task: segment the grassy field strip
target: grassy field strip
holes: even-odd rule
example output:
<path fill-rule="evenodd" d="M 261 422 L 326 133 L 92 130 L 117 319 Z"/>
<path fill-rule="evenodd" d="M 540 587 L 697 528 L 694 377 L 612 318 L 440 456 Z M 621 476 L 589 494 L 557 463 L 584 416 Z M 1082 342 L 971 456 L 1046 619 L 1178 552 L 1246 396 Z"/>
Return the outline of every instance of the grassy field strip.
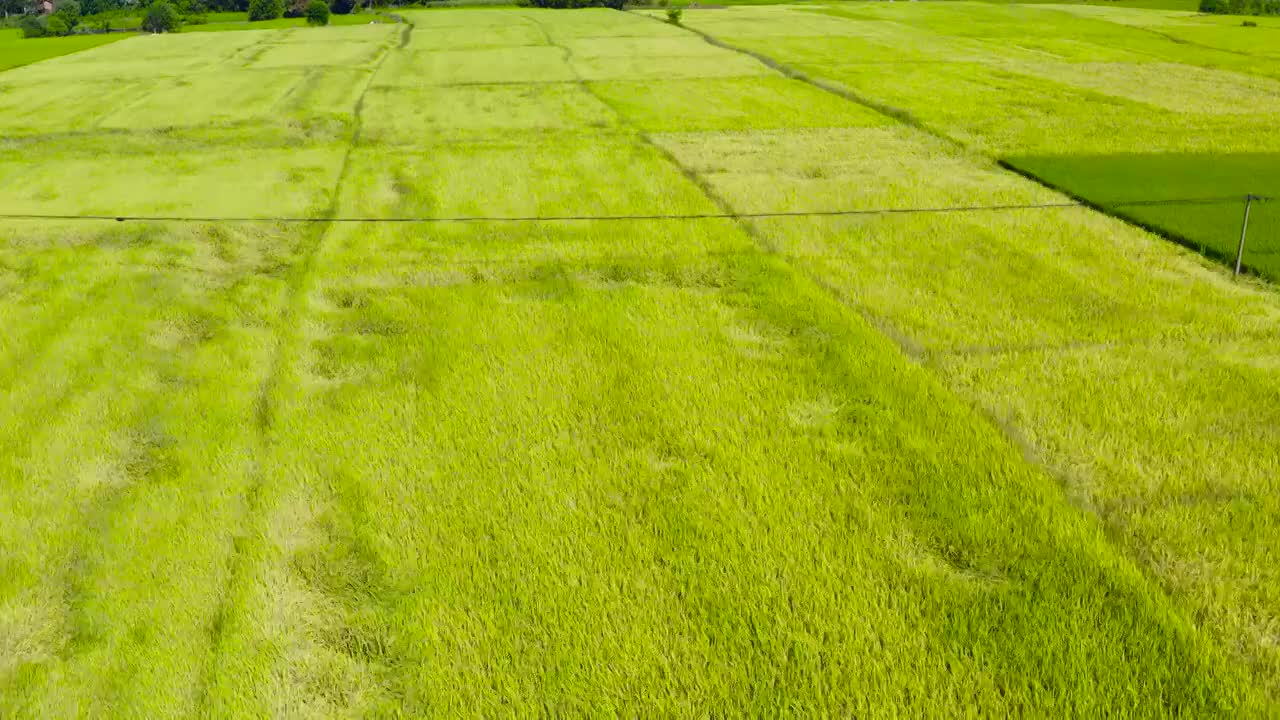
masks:
<path fill-rule="evenodd" d="M 855 6 L 818 10 L 858 31 L 857 44 L 837 35 L 820 39 L 776 36 L 782 8 L 749 22 L 727 15 L 711 16 L 713 26 L 751 46 L 761 17 L 776 21 L 763 37 L 775 57 L 817 82 L 836 81 L 836 89 L 938 135 L 1001 157 L 1022 171 L 1102 207 L 1113 207 L 1116 182 L 1140 188 L 1145 199 L 1226 194 L 1274 195 L 1275 133 L 1270 131 L 1280 117 L 1280 80 L 1247 74 L 1278 66 L 1238 48 L 1222 56 L 1171 36 L 1093 19 L 1070 19 L 1042 8 L 966 8 L 961 24 L 953 7 L 935 5 L 913 12 Z M 1240 228 L 1236 210 L 1231 204 L 1139 209 L 1114 208 L 1117 214 L 1168 234 L 1219 259 L 1234 260 Z M 1275 276 L 1276 227 L 1268 208 L 1261 207 L 1250 244 L 1247 267 L 1268 277 Z M 887 52 L 890 57 L 966 59 L 939 65 L 910 65 L 890 75 L 860 61 L 879 61 Z M 1244 39 L 1256 37 L 1249 28 L 1204 25 L 1201 18 L 1189 18 L 1185 24 Z M 1027 29 L 1016 37 L 1016 51 L 1008 50 L 1015 26 Z M 981 42 L 986 51 L 963 52 Z M 813 22 L 806 16 L 796 27 Z"/>
<path fill-rule="evenodd" d="M 40 368 L 41 383 L 14 379 L 6 391 L 5 446 L 0 463 L 4 513 L 0 546 L 5 582 L 0 590 L 0 690 L 5 714 L 59 716 L 110 710 L 157 716 L 185 706 L 209 668 L 208 622 L 241 503 L 249 464 L 246 418 L 264 362 L 273 279 L 244 267 L 196 276 L 171 271 L 153 245 L 105 242 L 97 247 L 81 227 L 80 235 L 91 249 L 69 254 L 53 245 L 42 251 L 29 246 L 38 235 L 29 224 L 20 233 L 25 243 L 3 247 L 5 260 L 35 262 L 37 277 L 56 277 L 75 293 L 41 297 L 42 314 L 21 313 L 7 303 L 0 307 L 27 368 Z M 115 254 L 131 258 L 131 269 L 108 261 Z"/>
<path fill-rule="evenodd" d="M 1015 9 L 977 3 L 946 3 L 916 9 L 898 5 L 841 5 L 815 12 L 783 8 L 741 8 L 728 13 L 694 12 L 691 25 L 739 48 L 770 48 L 766 54 L 811 76 L 837 81 L 860 95 L 909 114 L 935 132 L 998 155 L 1061 152 L 1062 147 L 1092 152 L 1211 151 L 1257 152 L 1280 149 L 1268 143 L 1277 113 L 1262 111 L 1277 93 L 1280 69 L 1264 60 L 1192 47 L 1161 36 L 1098 19 L 1082 19 L 1038 5 Z M 1136 85 L 1126 78 L 1149 75 L 1152 81 Z M 1100 72 L 1117 79 L 1100 86 L 1096 78 Z M 1222 28 L 1248 37 L 1249 28 Z M 1271 73 L 1270 77 L 1251 78 L 1240 73 Z M 1219 97 L 1223 102 L 1206 105 L 1204 97 Z M 984 112 L 994 104 L 1004 109 L 1001 113 Z M 894 65 L 894 73 L 882 72 L 886 62 Z M 1194 108 L 1210 111 L 1189 115 L 1184 111 Z"/>
<path fill-rule="evenodd" d="M 890 21 L 904 31 L 933 33 L 941 42 L 939 47 L 946 50 L 959 41 L 997 51 L 1002 43 L 1010 52 L 988 52 L 987 60 L 1028 59 L 1028 52 L 1040 53 L 1041 59 L 1102 60 L 1111 57 L 1127 62 L 1183 62 L 1194 65 L 1277 77 L 1280 71 L 1264 62 L 1275 49 L 1269 44 L 1275 24 L 1273 19 L 1262 19 L 1263 28 L 1242 28 L 1239 19 L 1179 13 L 1132 12 L 1122 9 L 1040 5 L 1011 8 L 972 3 L 903 14 L 895 9 L 839 4 L 815 11 L 863 22 L 870 20 Z M 962 24 L 955 22 L 956 12 L 962 12 L 967 21 Z M 1197 35 L 1211 40 L 1205 43 L 1196 42 Z"/>
<path fill-rule="evenodd" d="M 1266 420 L 1274 412 L 1276 396 L 1271 373 L 1277 348 L 1271 336 L 1280 306 L 1273 290 L 1230 283 L 1216 270 L 1152 237 L 1086 209 L 1002 215 L 754 223 L 774 248 L 799 255 L 843 250 L 848 260 L 827 258 L 810 266 L 848 301 L 882 318 L 922 354 L 949 385 L 982 406 L 1058 473 L 1076 504 L 1096 511 L 1120 546 L 1140 561 L 1219 644 L 1253 672 L 1260 688 L 1273 688 L 1280 671 L 1276 648 L 1277 598 L 1264 589 L 1277 583 L 1268 549 L 1280 544 L 1274 528 L 1280 509 L 1272 499 L 1278 446 Z M 946 200 L 1038 198 L 1046 191 L 981 160 L 906 129 L 890 142 L 884 130 L 863 130 L 725 134 L 720 137 L 674 134 L 662 141 L 740 212 L 808 204 L 867 202 L 859 196 Z M 1209 516 L 1244 512 L 1263 519 L 1239 534 L 1210 523 Z M 1079 375 L 1058 375 L 1054 370 L 1070 362 L 1088 368 Z M 1155 375 L 1153 367 L 1168 368 L 1176 374 Z M 1041 344 L 1061 349 L 1026 352 Z M 1101 346 L 1076 350 L 1081 341 Z M 1206 347 L 1201 337 L 1219 338 Z M 768 38 L 755 45 L 765 53 Z"/>
<path fill-rule="evenodd" d="M 263 495 L 266 538 L 246 545 L 246 570 L 221 635 L 222 662 L 206 697 L 213 715 L 562 712 L 644 708 L 669 713 L 830 713 L 886 710 L 945 715 L 969 706 L 1106 709 L 1165 702 L 1203 712 L 1248 711 L 1259 700 L 1208 646 L 1008 442 L 887 342 L 775 260 L 750 256 L 688 264 L 608 260 L 612 251 L 751 244 L 734 224 L 709 220 L 671 235 L 663 225 L 388 229 L 335 228 L 318 251 L 304 318 L 307 346 L 281 377 Z M 352 160 L 342 214 L 470 211 L 483 193 L 491 214 L 696 207 L 711 201 L 613 116 L 593 116 L 565 152 L 542 128 L 565 94 L 531 92 L 502 138 L 458 144 L 445 126 L 429 152 L 405 153 L 403 135 L 381 147 L 372 122 Z M 656 32 L 615 12 L 557 13 L 556 33 L 629 37 Z M 412 68 L 392 54 L 383 69 L 388 87 L 408 86 Z M 414 13 L 415 44 L 432 22 L 468 22 L 462 13 Z M 487 268 L 459 273 L 441 264 L 464 258 L 485 259 Z"/>
<path fill-rule="evenodd" d="M 236 54 L 248 48 L 269 42 L 271 33 L 208 35 L 186 38 L 171 34 L 137 36 L 84 53 L 69 55 L 6 72 L 3 77 L 6 85 L 45 82 L 84 82 L 91 68 L 101 76 L 118 80 L 184 76 L 192 72 L 214 72 L 232 67 L 242 67 L 244 62 L 237 62 Z"/>
<path fill-rule="evenodd" d="M 932 131 L 993 155 L 1053 154 L 1068 150 L 1090 154 L 1137 152 L 1215 153 L 1278 152 L 1280 146 L 1266 130 L 1275 122 L 1270 117 L 1217 114 L 1186 115 L 1045 80 L 975 64 L 897 68 L 892 82 L 874 66 L 801 66 L 804 73 L 838 83 L 863 96 L 907 114 Z M 982 113 L 980 107 L 1000 106 L 1001 113 Z M 1085 134 L 1080 129 L 1086 124 L 1097 131 Z"/>
<path fill-rule="evenodd" d="M 25 39 L 21 37 L 21 32 L 16 29 L 0 29 L 0 72 L 65 55 L 95 48 L 124 39 L 127 35 L 94 35 L 59 38 L 47 38 Z"/>
<path fill-rule="evenodd" d="M 1203 334 L 1220 335 L 1266 332 L 1278 318 L 1274 297 L 1234 285 L 1187 256 L 1116 221 L 1082 208 L 974 214 L 760 220 L 752 223 L 771 244 L 793 255 L 819 259 L 850 257 L 894 272 L 859 272 L 863 282 L 913 283 L 893 304 L 920 337 L 922 350 L 948 351 L 972 348 L 1129 339 L 1179 339 Z M 1062 199 L 1056 194 L 976 157 L 956 153 L 949 145 L 903 127 L 658 135 L 656 139 L 741 212 L 765 212 L 782 209 L 933 207 L 955 204 L 1020 204 Z M 1065 297 L 1044 294 L 1044 284 L 1016 285 L 1006 279 L 1014 267 L 1059 287 Z M 912 309 L 910 298 L 924 289 L 950 306 L 945 311 L 926 305 Z M 864 289 L 886 301 L 890 287 Z M 918 278 L 919 266 L 935 271 Z"/>
<path fill-rule="evenodd" d="M 197 39 L 172 36 L 149 37 L 95 51 L 83 58 L 70 57 L 5 73 L 6 92 L 0 102 L 1 126 L 10 140 L 51 135 L 58 128 L 75 128 L 82 133 L 98 128 L 141 133 L 186 128 L 238 127 L 247 124 L 284 126 L 293 131 L 318 134 L 345 120 L 357 91 L 368 78 L 370 53 L 376 52 L 379 40 L 396 36 L 393 25 L 335 28 L 340 40 L 331 44 L 328 59 L 291 36 L 292 31 L 211 35 Z M 117 81 L 105 89 L 99 81 L 84 81 L 88 68 Z M 175 66 L 185 71 L 172 76 L 156 75 L 152 68 Z M 216 140 L 226 142 L 230 133 Z"/>
<path fill-rule="evenodd" d="M 1280 671 L 1276 647 L 1280 578 L 1275 559 L 1279 453 L 1280 351 L 1273 337 L 1256 341 L 1199 342 L 1104 351 L 1078 351 L 956 360 L 943 365 L 951 386 L 961 388 L 993 410 L 1000 420 L 1032 439 L 1068 485 L 1071 496 L 1106 519 L 1113 537 L 1150 567 L 1175 596 L 1186 597 L 1193 616 L 1249 667 L 1265 688 Z"/>
<path fill-rule="evenodd" d="M 262 442 L 253 418 L 261 415 L 263 386 L 268 386 L 289 280 L 306 256 L 302 237 L 272 226 L 169 226 L 157 225 L 40 227 L 20 222 L 4 228 L 3 266 L 38 284 L 36 290 L 4 296 L 0 310 L 15 341 L 5 360 L 37 364 L 43 383 L 13 375 L 10 410 L 13 429 L 46 418 L 37 438 L 5 433 L 19 443 L 3 454 L 5 584 L 0 605 L 0 714 L 53 716 L 106 712 L 142 716 L 196 714 L 211 675 L 231 576 L 262 465 Z M 257 207 L 302 214 L 333 204 L 331 187 L 343 158 L 322 130 L 319 146 L 298 148 L 299 132 L 256 127 L 254 132 L 296 145 L 291 152 L 261 153 L 253 157 L 180 155 L 176 163 L 169 148 L 183 139 L 212 144 L 223 131 L 191 129 L 184 138 L 142 132 L 75 138 L 63 156 L 44 166 L 48 181 L 16 171 L 3 182 L 30 190 L 13 201 L 85 213 L 110 207 L 190 212 L 198 208 L 252 215 Z M 123 139 L 124 150 L 152 151 L 116 157 L 109 181 L 96 176 L 108 164 L 84 159 Z M 39 136 L 19 142 L 36 149 L 52 146 Z M 98 189 L 83 193 L 68 177 Z"/>
<path fill-rule="evenodd" d="M 1059 83 L 1165 109 L 1177 113 L 1275 116 L 1280 113 L 1280 81 L 1216 69 L 1212 70 L 1174 63 L 1052 62 L 1028 63 L 1009 62 L 1003 65 L 1001 69 L 1047 78 Z"/>

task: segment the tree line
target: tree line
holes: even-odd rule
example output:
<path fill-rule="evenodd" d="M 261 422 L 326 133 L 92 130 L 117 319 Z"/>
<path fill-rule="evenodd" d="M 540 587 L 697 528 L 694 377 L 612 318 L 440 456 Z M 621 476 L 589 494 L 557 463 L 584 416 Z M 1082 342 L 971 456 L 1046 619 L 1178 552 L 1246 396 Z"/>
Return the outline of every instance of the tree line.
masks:
<path fill-rule="evenodd" d="M 328 25 L 330 14 L 347 14 L 360 10 L 362 0 L 149 0 L 51 0 L 52 12 L 43 0 L 0 0 L 0 14 L 7 18 L 18 17 L 16 24 L 26 38 L 130 30 L 134 22 L 143 32 L 173 32 L 184 24 L 205 24 L 207 13 L 245 12 L 249 21 L 269 20 L 284 17 L 305 17 L 311 25 Z M 113 23 L 126 23 L 129 27 L 113 27 Z"/>
<path fill-rule="evenodd" d="M 1280 0 L 1201 0 L 1199 8 L 1200 12 L 1210 14 L 1274 16 L 1280 15 Z"/>

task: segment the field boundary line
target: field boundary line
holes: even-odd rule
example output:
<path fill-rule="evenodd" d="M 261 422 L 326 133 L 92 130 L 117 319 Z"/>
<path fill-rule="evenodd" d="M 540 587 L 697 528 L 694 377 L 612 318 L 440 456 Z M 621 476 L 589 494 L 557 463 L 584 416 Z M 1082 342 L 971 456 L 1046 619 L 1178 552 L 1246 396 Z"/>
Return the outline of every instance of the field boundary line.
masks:
<path fill-rule="evenodd" d="M 1201 343 L 1209 346 L 1240 341 L 1262 341 L 1275 339 L 1275 332 L 1259 330 L 1243 330 L 1235 332 L 1226 332 L 1200 336 L 1184 337 L 1173 335 L 1154 335 L 1106 340 L 1086 340 L 1051 343 L 1033 343 L 985 346 L 972 345 L 946 349 L 927 350 L 926 354 L 931 360 L 945 361 L 1039 353 L 1052 354 L 1145 348 L 1176 345 L 1184 346 L 1190 343 Z"/>

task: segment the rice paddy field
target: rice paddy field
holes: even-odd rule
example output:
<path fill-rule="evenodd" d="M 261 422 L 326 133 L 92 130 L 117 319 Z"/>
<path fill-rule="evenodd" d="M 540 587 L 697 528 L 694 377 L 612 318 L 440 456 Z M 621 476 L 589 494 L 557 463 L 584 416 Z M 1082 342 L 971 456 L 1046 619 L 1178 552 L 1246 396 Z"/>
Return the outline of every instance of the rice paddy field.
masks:
<path fill-rule="evenodd" d="M 1238 249 L 1246 195 L 1280 198 L 1276 159 L 1280 140 L 1280 19 L 1262 17 L 1246 28 L 1239 17 L 1197 15 L 1193 9 L 1148 9 L 1086 4 L 1001 5 L 935 1 L 927 4 L 855 3 L 734 9 L 729 13 L 691 11 L 685 24 L 731 47 L 759 54 L 792 74 L 813 79 L 964 148 L 993 156 L 1041 181 L 1233 264 Z M 1280 280 L 1280 212 L 1276 201 L 1252 212 L 1252 232 L 1244 254 L 1245 267 L 1273 281 Z M 1215 200 L 1146 208 L 1116 206 L 1123 201 Z"/>
<path fill-rule="evenodd" d="M 0 73 L 0 654 L 0 717 L 369 717 L 571 715 L 1266 717 L 1280 712 L 1280 299 L 1274 287 L 1070 197 L 1150 200 L 1108 167 L 1168 178 L 1231 195 L 1252 184 L 1186 169 L 1195 163 L 1276 178 L 1261 153 L 1276 152 L 1271 70 L 1247 71 L 1235 29 L 1174 11 L 1105 7 L 900 3 L 688 10 L 681 28 L 639 12 L 472 9 L 408 11 L 407 23 L 136 37 Z M 1240 99 L 1248 113 L 1217 113 L 1204 88 Z M 1004 208 L 886 215 L 881 209 Z M 1131 218 L 1197 229 L 1200 219 Z M 1116 63 L 1162 81 L 1138 82 Z"/>
<path fill-rule="evenodd" d="M 16 67 L 63 55 L 93 48 L 122 39 L 121 35 L 90 35 L 61 38 L 53 38 L 23 39 L 19 29 L 0 28 L 0 72 Z"/>

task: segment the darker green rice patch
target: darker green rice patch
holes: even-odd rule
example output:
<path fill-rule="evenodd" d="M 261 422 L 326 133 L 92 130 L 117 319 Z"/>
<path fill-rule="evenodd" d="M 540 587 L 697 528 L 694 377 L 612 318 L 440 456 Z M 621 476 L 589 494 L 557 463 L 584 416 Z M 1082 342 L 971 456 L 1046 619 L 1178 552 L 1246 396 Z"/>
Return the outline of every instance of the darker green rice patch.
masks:
<path fill-rule="evenodd" d="M 1243 259 L 1243 267 L 1273 281 L 1280 280 L 1280 153 L 1218 154 L 1135 154 L 1013 157 L 1003 161 L 1007 167 L 1067 193 L 1101 209 L 1135 223 L 1229 265 L 1234 264 L 1242 230 L 1246 195 L 1277 199 L 1253 201 Z"/>

